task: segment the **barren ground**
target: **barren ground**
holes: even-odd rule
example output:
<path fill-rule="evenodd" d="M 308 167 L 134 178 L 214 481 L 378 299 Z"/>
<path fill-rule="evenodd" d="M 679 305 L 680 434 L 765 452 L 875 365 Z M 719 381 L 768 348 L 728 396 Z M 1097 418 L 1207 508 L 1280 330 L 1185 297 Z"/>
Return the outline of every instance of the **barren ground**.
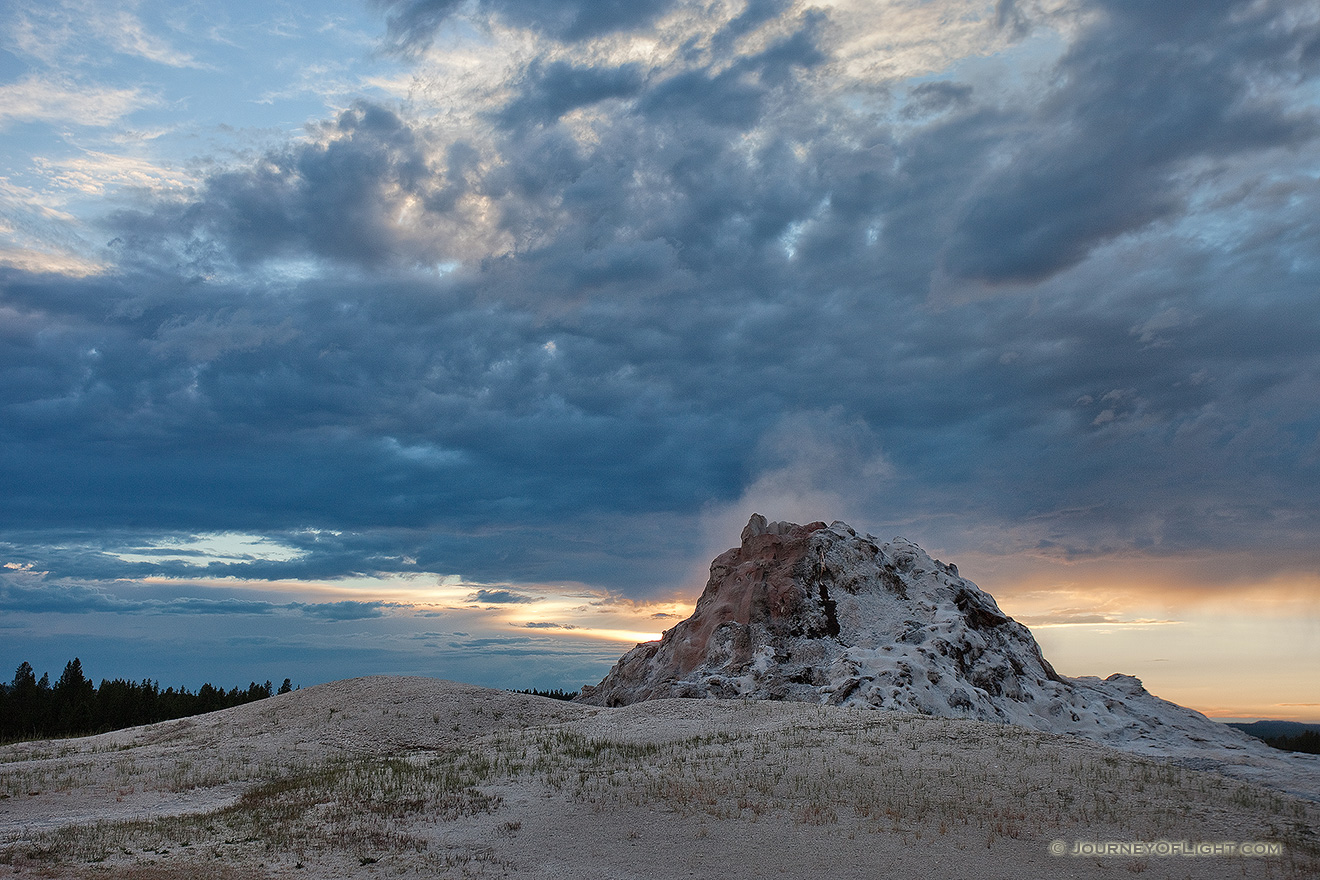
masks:
<path fill-rule="evenodd" d="M 15 876 L 141 878 L 409 876 L 627 878 L 702 877 L 956 878 L 1207 877 L 1306 878 L 1320 876 L 1320 805 L 1253 783 L 1120 752 L 1078 739 L 985 723 L 787 703 L 662 700 L 611 710 L 427 679 L 374 677 L 322 685 L 219 713 L 81 739 L 17 744 L 0 748 L 0 865 Z M 1266 856 L 1051 855 L 1051 843 L 1161 841 L 1181 843 L 1264 841 L 1282 850 Z"/>

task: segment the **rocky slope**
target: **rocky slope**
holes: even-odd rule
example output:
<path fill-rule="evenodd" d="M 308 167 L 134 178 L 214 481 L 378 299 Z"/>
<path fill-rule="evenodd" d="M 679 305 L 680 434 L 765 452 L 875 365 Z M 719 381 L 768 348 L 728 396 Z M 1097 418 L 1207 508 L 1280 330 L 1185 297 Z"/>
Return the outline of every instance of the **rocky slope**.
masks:
<path fill-rule="evenodd" d="M 742 544 L 715 558 L 707 585 L 691 617 L 666 632 L 660 640 L 642 644 L 625 654 L 599 685 L 584 687 L 578 701 L 611 707 L 666 697 L 746 698 L 824 703 L 1012 723 L 1052 733 L 1074 734 L 1134 751 L 1175 757 L 1195 766 L 1241 765 L 1239 775 L 1251 777 L 1253 764 L 1269 765 L 1264 775 L 1276 775 L 1282 754 L 1199 713 L 1153 696 L 1133 676 L 1067 678 L 1054 671 L 1028 629 L 1002 612 L 991 595 L 905 539 L 883 543 L 842 523 L 771 523 L 755 514 L 742 534 Z M 1320 778 L 1320 765 L 1299 759 L 1297 772 Z"/>

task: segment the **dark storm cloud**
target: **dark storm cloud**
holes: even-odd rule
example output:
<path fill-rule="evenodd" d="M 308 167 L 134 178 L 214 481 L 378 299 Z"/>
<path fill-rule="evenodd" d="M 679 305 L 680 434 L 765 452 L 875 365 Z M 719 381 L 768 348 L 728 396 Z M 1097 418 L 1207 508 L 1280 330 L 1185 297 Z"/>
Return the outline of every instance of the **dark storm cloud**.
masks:
<path fill-rule="evenodd" d="M 82 584 L 64 584 L 0 574 L 0 609 L 12 612 L 70 614 L 109 613 L 117 614 L 224 615 L 251 615 L 296 614 L 324 620 L 356 620 L 382 617 L 390 609 L 411 607 L 389 602 L 349 600 L 323 603 L 297 603 L 277 604 L 268 601 L 209 596 L 139 597 L 117 595 L 104 588 Z"/>
<path fill-rule="evenodd" d="M 502 18 L 514 25 L 533 28 L 552 37 L 571 42 L 620 31 L 632 30 L 647 26 L 674 7 L 674 0 L 639 3 L 628 0 L 557 0 L 551 3 L 540 0 L 481 0 L 476 5 L 481 13 Z M 408 53 L 424 49 L 431 44 L 436 32 L 464 5 L 462 0 L 375 0 L 376 5 L 387 10 L 388 42 L 394 49 Z"/>
<path fill-rule="evenodd" d="M 694 117 L 704 123 L 724 127 L 746 128 L 762 120 L 766 105 L 776 88 L 789 85 L 794 72 L 815 67 L 828 58 L 818 45 L 823 17 L 817 13 L 805 16 L 794 33 L 757 53 L 739 58 L 732 64 L 717 71 L 702 69 L 685 72 L 656 83 L 639 103 L 639 111 L 664 128 Z"/>
<path fill-rule="evenodd" d="M 480 589 L 467 598 L 469 602 L 493 604 L 513 604 L 530 603 L 539 601 L 534 597 L 505 590 L 494 590 Z"/>
<path fill-rule="evenodd" d="M 967 84 L 939 81 L 920 84 L 911 90 L 910 98 L 903 110 L 904 117 L 913 118 L 967 105 L 973 93 L 973 87 Z"/>
<path fill-rule="evenodd" d="M 672 588 L 703 545 L 696 514 L 732 502 L 761 475 L 802 473 L 863 494 L 870 525 L 922 538 L 955 512 L 970 535 L 986 524 L 1016 540 L 1078 556 L 1128 548 L 1304 547 L 1314 534 L 1320 441 L 1312 391 L 1320 377 L 1320 311 L 1316 306 L 1320 196 L 1307 155 L 1316 142 L 1301 83 L 1316 35 L 1282 4 L 1106 5 L 1031 97 L 1002 107 L 986 87 L 954 79 L 841 97 L 832 92 L 830 21 L 755 2 L 702 57 L 664 71 L 534 56 L 471 137 L 449 140 L 406 110 L 360 102 L 299 141 L 212 176 L 185 205 L 147 204 L 114 217 L 118 270 L 82 280 L 8 272 L 0 277 L 0 535 L 6 557 L 64 578 L 147 577 L 325 578 L 381 572 L 451 572 L 488 583 L 570 580 L 647 592 Z M 114 555 L 159 536 L 229 531 L 266 535 L 296 556 L 200 561 L 178 553 L 127 562 Z M 510 3 L 484 7 L 567 40 L 582 35 L 587 4 L 534 7 Z M 389 3 L 392 36 L 402 47 L 421 47 L 455 7 L 444 3 Z M 416 270 L 453 259 L 471 232 L 465 200 L 481 201 L 480 219 L 505 246 L 440 278 Z M 591 28 L 645 28 L 663 7 L 609 5 Z M 781 37 L 741 55 L 738 37 L 779 16 Z M 607 107 L 586 139 L 563 121 L 573 109 Z M 377 616 L 385 607 L 340 605 L 305 614 Z M 303 260 L 312 278 L 279 280 L 281 262 Z M 982 284 L 1017 284 L 1016 295 L 978 297 Z M 530 596 L 486 589 L 475 601 Z M 948 547 L 980 539 L 938 532 Z M 415 225 L 397 221 L 402 205 L 418 212 Z"/>
<path fill-rule="evenodd" d="M 360 601 L 346 600 L 330 603 L 300 604 L 296 606 L 306 615 L 322 619 L 342 621 L 367 619 L 383 617 L 388 609 L 402 607 L 398 604 L 378 601 Z"/>
<path fill-rule="evenodd" d="M 545 64 L 533 63 L 526 76 L 521 95 L 503 108 L 497 117 L 507 125 L 539 124 L 553 122 L 573 109 L 598 103 L 607 99 L 628 97 L 637 93 L 642 88 L 644 72 L 639 64 L 634 63 L 615 68 L 580 67 L 564 61 L 555 61 Z"/>
<path fill-rule="evenodd" d="M 715 34 L 713 39 L 716 49 L 727 52 L 731 49 L 734 41 L 754 31 L 760 26 L 779 18 L 792 6 L 793 0 L 749 0 L 743 11 Z"/>
<path fill-rule="evenodd" d="M 181 205 L 113 215 L 114 243 L 123 262 L 203 277 L 280 260 L 312 257 L 373 270 L 440 264 L 454 256 L 464 224 L 454 208 L 464 196 L 495 200 L 497 226 L 514 237 L 522 254 L 518 274 L 529 261 L 540 282 L 573 289 L 671 276 L 679 251 L 691 261 L 722 244 L 726 260 L 730 234 L 759 236 L 763 245 L 829 193 L 783 183 L 805 170 L 792 156 L 791 131 L 780 132 L 764 146 L 749 168 L 729 129 L 748 128 L 806 98 L 794 77 L 824 62 L 822 14 L 812 13 L 792 22 L 793 30 L 753 54 L 723 58 L 676 73 L 646 73 L 638 63 L 602 68 L 533 59 L 516 84 L 515 96 L 492 116 L 509 131 L 488 156 L 461 140 L 440 147 L 417 121 L 407 122 L 391 109 L 362 101 L 313 131 L 310 140 L 267 153 L 256 164 L 211 176 L 197 199 Z M 610 99 L 631 99 L 596 149 L 588 151 L 554 122 L 571 110 Z M 422 211 L 417 225 L 406 230 L 397 219 L 405 208 Z M 175 330 L 182 343 L 196 327 L 184 320 Z M 261 332 L 296 332 L 292 325 L 261 326 Z M 549 223 L 557 228 L 547 248 L 543 231 Z M 800 107 L 787 113 L 805 118 L 811 110 Z"/>
<path fill-rule="evenodd" d="M 315 256 L 372 267 L 433 256 L 423 245 L 400 236 L 395 218 L 399 209 L 396 193 L 412 195 L 441 210 L 451 207 L 462 188 L 462 182 L 433 168 L 418 134 L 390 109 L 360 101 L 318 130 L 316 140 L 266 154 L 257 165 L 210 176 L 199 199 L 178 209 L 123 213 L 111 218 L 117 233 L 114 243 L 129 262 L 149 256 L 204 275 L 232 261 L 242 265 L 273 258 Z M 455 145 L 453 171 L 461 172 L 461 145 Z"/>
<path fill-rule="evenodd" d="M 462 4 L 464 0 L 375 0 L 377 6 L 387 10 L 388 36 L 394 48 L 408 52 L 426 48 L 433 38 L 435 32 Z"/>
<path fill-rule="evenodd" d="M 1317 36 L 1316 24 L 1292 22 L 1287 2 L 1142 3 L 1117 0 L 1094 4 L 1106 19 L 1071 46 L 1056 72 L 1062 84 L 1037 107 L 1029 134 L 1010 149 L 1010 160 L 975 187 L 947 245 L 942 267 L 953 276 L 994 282 L 1037 282 L 1081 261 L 1100 243 L 1181 212 L 1189 196 L 1184 173 L 1192 160 L 1218 160 L 1275 147 L 1296 147 L 1315 138 L 1318 120 L 1314 109 L 1292 110 L 1261 84 L 1276 76 L 1295 77 L 1298 57 Z"/>
<path fill-rule="evenodd" d="M 43 584 L 15 582 L 13 578 L 0 574 L 0 607 L 12 612 L 80 614 L 100 612 L 125 613 L 143 610 L 141 603 L 136 603 L 110 596 L 98 589 L 82 586 L 66 586 L 56 587 Z"/>

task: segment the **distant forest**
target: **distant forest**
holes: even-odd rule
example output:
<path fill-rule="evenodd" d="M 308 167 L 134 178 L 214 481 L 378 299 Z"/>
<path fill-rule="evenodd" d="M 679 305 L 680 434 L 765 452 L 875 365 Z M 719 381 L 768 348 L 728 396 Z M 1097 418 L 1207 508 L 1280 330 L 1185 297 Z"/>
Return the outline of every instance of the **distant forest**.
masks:
<path fill-rule="evenodd" d="M 1308 730 L 1293 736 L 1285 735 L 1263 738 L 1266 743 L 1278 749 L 1315 754 L 1320 754 L 1320 734 L 1312 730 Z"/>
<path fill-rule="evenodd" d="M 572 700 L 576 695 L 578 691 L 569 691 L 557 688 L 555 689 L 543 690 L 532 688 L 534 689 L 522 689 L 515 691 L 518 693 L 527 694 L 561 700 Z"/>
<path fill-rule="evenodd" d="M 1320 754 L 1320 725 L 1278 720 L 1262 720 L 1250 723 L 1232 722 L 1228 725 L 1259 739 L 1277 749 L 1315 754 Z"/>
<path fill-rule="evenodd" d="M 162 690 L 157 681 L 102 680 L 98 689 L 86 676 L 79 659 L 75 658 L 67 663 L 58 681 L 51 685 L 48 673 L 37 679 L 32 666 L 26 661 L 19 666 L 12 683 L 0 685 L 0 741 L 87 735 L 199 714 L 240 705 L 293 690 L 292 682 L 287 677 L 276 692 L 269 680 L 262 684 L 253 682 L 246 689 L 234 688 L 225 691 L 206 682 L 195 693 L 183 688 L 168 687 Z"/>

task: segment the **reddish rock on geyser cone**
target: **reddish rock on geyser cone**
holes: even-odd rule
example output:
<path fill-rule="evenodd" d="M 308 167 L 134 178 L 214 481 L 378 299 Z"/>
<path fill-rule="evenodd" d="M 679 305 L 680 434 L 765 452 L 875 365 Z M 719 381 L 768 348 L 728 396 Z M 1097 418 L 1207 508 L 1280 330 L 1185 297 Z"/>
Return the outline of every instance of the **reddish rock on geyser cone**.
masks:
<path fill-rule="evenodd" d="M 807 571 L 812 534 L 827 527 L 821 521 L 803 526 L 787 523 L 769 523 L 757 513 L 742 532 L 742 545 L 720 555 L 712 562 L 710 579 L 691 616 L 665 633 L 659 642 L 646 643 L 624 656 L 599 687 L 585 687 L 581 701 L 599 704 L 620 705 L 665 696 L 706 696 L 709 689 L 684 680 L 719 657 L 718 665 L 725 670 L 746 670 L 753 662 L 757 634 L 779 641 L 804 637 L 814 639 L 838 635 L 839 629 L 832 600 L 822 599 L 823 586 L 814 589 Z M 711 695 L 736 696 L 738 691 L 722 687 Z"/>
<path fill-rule="evenodd" d="M 1131 676 L 1067 678 L 1057 674 L 1026 627 L 1004 614 L 990 595 L 904 538 L 882 543 L 843 524 L 771 522 L 756 513 L 742 533 L 742 543 L 713 560 L 709 580 L 691 616 L 655 641 L 641 644 L 623 656 L 598 686 L 585 686 L 575 700 L 596 705 L 615 706 L 668 697 L 787 700 L 906 711 L 929 715 L 1009 722 L 1058 733 L 1073 733 L 1131 748 L 1168 752 L 1172 743 L 1207 742 L 1239 748 L 1245 737 L 1192 711 L 1152 696 Z"/>
<path fill-rule="evenodd" d="M 827 527 L 821 522 L 800 526 L 789 523 L 769 523 L 759 514 L 754 516 L 742 533 L 742 545 L 721 555 L 712 563 L 710 580 L 698 603 L 694 615 L 682 625 L 682 642 L 691 646 L 704 645 L 715 628 L 730 622 L 746 626 L 758 623 L 771 633 L 783 636 L 837 637 L 839 630 L 833 603 L 824 592 L 824 584 L 811 584 L 809 552 L 812 534 Z"/>

